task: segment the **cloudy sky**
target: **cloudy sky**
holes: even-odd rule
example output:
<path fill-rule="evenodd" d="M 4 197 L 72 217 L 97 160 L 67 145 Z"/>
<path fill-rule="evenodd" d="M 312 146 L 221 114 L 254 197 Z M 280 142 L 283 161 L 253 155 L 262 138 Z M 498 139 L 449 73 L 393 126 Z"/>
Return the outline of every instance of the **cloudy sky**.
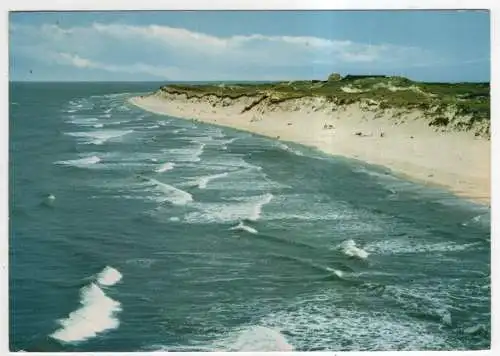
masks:
<path fill-rule="evenodd" d="M 190 12 L 159 11 L 155 12 L 88 12 L 10 13 L 9 40 L 10 80 L 59 81 L 170 81 L 323 79 L 331 72 L 403 75 L 416 80 L 437 81 L 488 81 L 490 76 L 490 58 L 489 13 L 474 11 L 277 11 L 238 12 L 230 11 Z"/>

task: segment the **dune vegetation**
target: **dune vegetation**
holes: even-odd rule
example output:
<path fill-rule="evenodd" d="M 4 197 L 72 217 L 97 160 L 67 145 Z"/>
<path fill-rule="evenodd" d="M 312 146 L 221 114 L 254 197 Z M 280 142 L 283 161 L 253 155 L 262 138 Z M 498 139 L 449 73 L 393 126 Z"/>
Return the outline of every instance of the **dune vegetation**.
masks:
<path fill-rule="evenodd" d="M 348 75 L 342 78 L 339 74 L 333 73 L 325 80 L 311 80 L 256 83 L 222 83 L 194 84 L 170 84 L 159 89 L 162 94 L 183 94 L 188 98 L 201 98 L 209 96 L 215 96 L 219 98 L 237 99 L 243 97 L 256 98 L 244 111 L 264 102 L 274 104 L 290 100 L 311 97 L 320 97 L 338 106 L 342 106 L 362 102 L 372 110 L 379 110 L 396 109 L 404 115 L 404 111 L 420 110 L 430 126 L 446 130 L 461 131 L 471 131 L 477 136 L 489 138 L 490 132 L 490 83 L 442 83 L 420 82 L 413 81 L 407 78 L 395 76 L 378 76 Z"/>

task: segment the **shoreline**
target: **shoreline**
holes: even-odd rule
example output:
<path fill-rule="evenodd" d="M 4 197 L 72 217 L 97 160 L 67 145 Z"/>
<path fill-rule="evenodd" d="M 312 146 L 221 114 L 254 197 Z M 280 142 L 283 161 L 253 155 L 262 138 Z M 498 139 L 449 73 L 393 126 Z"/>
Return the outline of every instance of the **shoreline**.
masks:
<path fill-rule="evenodd" d="M 421 113 L 416 110 L 405 113 L 404 117 L 396 112 L 387 111 L 383 113 L 371 112 L 360 103 L 348 104 L 333 111 L 320 106 L 317 98 L 292 100 L 273 106 L 257 105 L 248 109 L 253 98 L 230 99 L 226 98 L 189 98 L 184 95 L 163 94 L 158 92 L 150 95 L 130 98 L 129 102 L 140 108 L 157 114 L 234 128 L 276 139 L 293 142 L 318 149 L 324 153 L 352 158 L 371 164 L 383 166 L 398 175 L 423 184 L 442 187 L 463 198 L 485 205 L 490 205 L 490 140 L 474 137 L 471 133 L 465 132 L 435 131 L 421 117 Z"/>

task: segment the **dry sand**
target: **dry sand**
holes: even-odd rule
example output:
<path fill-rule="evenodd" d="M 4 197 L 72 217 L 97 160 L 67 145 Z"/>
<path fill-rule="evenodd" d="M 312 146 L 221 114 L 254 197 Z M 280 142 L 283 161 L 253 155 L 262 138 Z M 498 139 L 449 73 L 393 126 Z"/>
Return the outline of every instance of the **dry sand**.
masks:
<path fill-rule="evenodd" d="M 391 111 L 386 111 L 378 118 L 376 112 L 368 112 L 359 104 L 352 104 L 335 111 L 322 109 L 318 99 L 312 99 L 308 102 L 289 103 L 283 108 L 256 108 L 242 114 L 241 110 L 248 102 L 231 101 L 223 105 L 215 104 L 208 99 L 187 99 L 183 97 L 164 98 L 158 95 L 131 98 L 132 103 L 148 111 L 180 118 L 193 119 L 212 124 L 226 126 L 284 140 L 315 147 L 326 153 L 358 159 L 370 163 L 384 166 L 396 173 L 426 184 L 437 185 L 448 189 L 457 195 L 485 204 L 490 204 L 490 141 L 483 138 L 477 138 L 467 132 L 437 132 L 422 119 L 419 112 L 406 113 L 401 119 L 392 118 Z"/>

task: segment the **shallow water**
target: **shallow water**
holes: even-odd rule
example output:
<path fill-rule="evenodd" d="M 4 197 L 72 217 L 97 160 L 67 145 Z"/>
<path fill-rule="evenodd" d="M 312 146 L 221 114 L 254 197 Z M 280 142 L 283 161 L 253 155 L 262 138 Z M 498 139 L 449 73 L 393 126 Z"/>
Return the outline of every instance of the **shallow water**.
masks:
<path fill-rule="evenodd" d="M 314 150 L 228 129 L 148 113 L 126 103 L 128 97 L 157 88 L 158 83 L 88 84 L 13 84 L 10 88 L 10 344 L 11 350 L 46 351 L 193 351 L 336 350 L 425 350 L 484 349 L 490 346 L 490 250 L 489 209 L 455 197 L 446 192 L 401 180 L 383 169 L 339 157 L 329 157 Z"/>

